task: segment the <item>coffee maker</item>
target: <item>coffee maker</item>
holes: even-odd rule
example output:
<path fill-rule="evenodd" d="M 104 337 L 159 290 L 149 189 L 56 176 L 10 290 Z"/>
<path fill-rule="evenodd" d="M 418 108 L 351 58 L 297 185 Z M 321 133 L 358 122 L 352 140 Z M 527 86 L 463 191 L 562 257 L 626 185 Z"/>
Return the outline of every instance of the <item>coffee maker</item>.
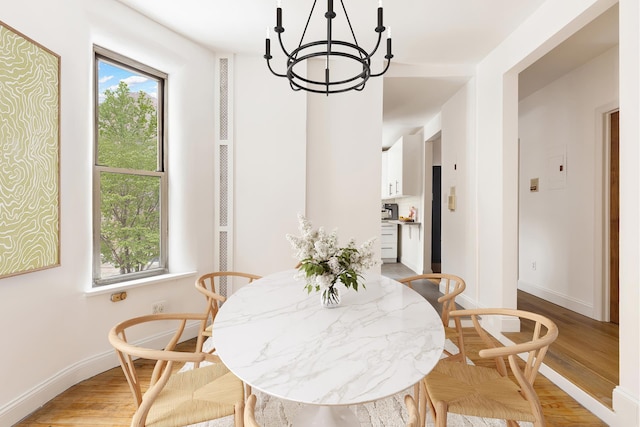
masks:
<path fill-rule="evenodd" d="M 398 218 L 398 204 L 394 203 L 383 203 L 381 209 L 381 219 L 386 220 L 397 220 Z"/>

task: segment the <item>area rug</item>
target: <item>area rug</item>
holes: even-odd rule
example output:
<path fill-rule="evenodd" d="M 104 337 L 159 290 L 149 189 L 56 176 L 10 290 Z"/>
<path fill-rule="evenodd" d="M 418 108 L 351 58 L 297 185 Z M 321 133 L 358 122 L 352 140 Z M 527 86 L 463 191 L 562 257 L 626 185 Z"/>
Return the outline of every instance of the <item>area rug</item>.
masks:
<path fill-rule="evenodd" d="M 351 406 L 362 427 L 405 427 L 408 418 L 406 409 L 403 400 L 405 394 L 412 394 L 412 388 L 391 397 L 361 405 Z M 255 413 L 256 420 L 262 427 L 291 427 L 302 405 L 269 396 L 258 391 L 253 391 L 257 398 Z M 499 427 L 506 426 L 506 422 L 502 420 L 486 419 L 475 417 L 468 417 L 455 414 L 449 414 L 447 423 L 448 427 Z M 233 417 L 226 417 L 220 419 L 197 424 L 191 427 L 230 427 L 234 425 Z M 428 415 L 427 426 L 434 426 L 433 420 Z M 532 427 L 531 423 L 521 422 L 520 427 Z"/>
<path fill-rule="evenodd" d="M 357 417 L 362 427 L 401 427 L 406 426 L 408 416 L 404 401 L 405 394 L 413 395 L 413 386 L 391 397 L 360 405 L 355 405 L 350 407 Z M 257 399 L 255 411 L 255 419 L 262 427 L 291 427 L 302 404 L 288 401 L 274 397 L 256 390 L 253 391 Z M 486 419 L 475 417 L 468 417 L 455 414 L 448 414 L 447 427 L 499 427 L 506 426 L 506 422 L 502 420 Z M 196 424 L 189 427 L 230 427 L 234 425 L 233 416 Z M 458 348 L 448 339 L 445 343 L 445 348 L 455 353 Z M 427 426 L 434 426 L 433 420 L 427 415 Z M 533 427 L 532 423 L 521 422 L 520 427 Z M 193 368 L 190 366 L 185 366 L 182 370 Z M 205 350 L 209 347 L 205 341 Z"/>

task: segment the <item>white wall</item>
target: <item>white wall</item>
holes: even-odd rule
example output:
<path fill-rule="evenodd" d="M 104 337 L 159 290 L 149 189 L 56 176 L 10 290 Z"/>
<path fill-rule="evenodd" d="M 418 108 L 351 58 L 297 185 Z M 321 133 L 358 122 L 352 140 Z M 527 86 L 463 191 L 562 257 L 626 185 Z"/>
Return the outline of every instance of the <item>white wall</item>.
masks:
<path fill-rule="evenodd" d="M 306 93 L 292 91 L 284 79 L 273 76 L 268 70 L 263 58 L 237 55 L 234 62 L 235 69 L 234 102 L 237 107 L 234 112 L 235 130 L 235 163 L 233 185 L 235 202 L 234 233 L 234 269 L 263 275 L 294 267 L 297 262 L 285 235 L 298 233 L 297 213 L 305 213 L 306 187 L 306 126 L 307 122 Z"/>
<path fill-rule="evenodd" d="M 358 245 L 373 237 L 377 238 L 375 246 L 378 259 L 380 255 L 380 193 L 381 171 L 380 152 L 382 133 L 382 78 L 371 78 L 362 92 L 336 94 L 328 96 L 310 93 L 307 98 L 308 123 L 307 136 L 306 210 L 308 219 L 313 223 L 314 228 L 322 226 L 328 231 L 337 229 L 341 244 L 353 237 Z M 323 66 L 323 61 L 317 61 L 319 66 Z M 378 265 L 374 271 L 381 270 Z"/>
<path fill-rule="evenodd" d="M 517 74 L 555 46 L 614 4 L 613 0 L 600 0 L 559 2 L 549 0 L 477 66 L 477 121 L 478 245 L 478 303 L 490 306 L 515 307 L 517 295 L 517 203 L 518 161 Z M 637 172 L 639 160 L 637 144 L 639 132 L 638 117 L 638 27 L 640 20 L 637 1 L 633 0 L 620 0 L 621 33 L 620 52 L 620 98 L 621 118 L 627 113 L 631 119 L 621 126 L 621 179 L 621 200 L 627 198 L 621 210 L 621 269 L 620 342 L 625 344 L 621 349 L 620 366 L 620 386 L 614 390 L 614 413 L 566 383 L 561 384 L 580 402 L 611 425 L 638 426 L 640 380 L 639 363 L 640 319 L 637 310 L 639 269 L 638 196 L 640 185 Z"/>
<path fill-rule="evenodd" d="M 85 292 L 91 285 L 92 81 L 92 44 L 95 43 L 169 73 L 169 145 L 171 257 L 171 272 L 204 272 L 213 267 L 212 224 L 213 207 L 210 197 L 214 171 L 208 166 L 213 156 L 213 54 L 141 17 L 119 3 L 108 0 L 83 1 L 75 0 L 17 2 L 8 0 L 0 0 L 1 20 L 60 55 L 61 61 L 61 267 L 0 280 L 0 322 L 3 326 L 3 339 L 14 351 L 3 351 L 0 361 L 0 425 L 11 425 L 72 384 L 118 364 L 107 340 L 107 331 L 120 320 L 151 312 L 151 303 L 163 300 L 170 311 L 201 311 L 203 302 L 193 287 L 194 275 L 128 290 L 128 298 L 123 302 L 111 303 L 108 294 L 90 295 Z"/>
<path fill-rule="evenodd" d="M 613 406 L 616 412 L 618 426 L 640 425 L 640 311 L 637 306 L 640 301 L 640 215 L 640 148 L 638 144 L 640 138 L 640 84 L 640 3 L 634 0 L 620 0 L 620 108 L 621 112 L 620 131 L 620 263 L 620 323 L 619 334 L 621 346 L 620 357 L 620 384 L 613 392 Z"/>
<path fill-rule="evenodd" d="M 618 107 L 618 47 L 611 49 L 583 66 L 569 73 L 521 101 L 519 107 L 520 162 L 519 283 L 519 288 L 533 294 L 592 318 L 601 318 L 602 298 L 596 298 L 596 292 L 603 284 L 602 230 L 603 226 L 603 167 L 604 159 L 603 112 Z M 564 175 L 550 170 L 549 160 L 560 154 L 566 156 Z M 530 178 L 539 178 L 539 192 L 529 192 Z"/>
<path fill-rule="evenodd" d="M 473 78 L 442 107 L 441 158 L 441 181 L 442 189 L 441 212 L 441 267 L 443 272 L 457 275 L 463 278 L 467 286 L 460 303 L 469 309 L 476 304 L 476 293 L 475 260 L 477 256 L 476 239 L 477 234 L 475 217 L 476 205 L 476 187 L 475 180 L 476 174 L 475 157 L 473 97 L 475 93 L 475 83 Z M 448 197 L 452 192 L 451 188 L 455 186 L 455 210 L 448 210 Z"/>

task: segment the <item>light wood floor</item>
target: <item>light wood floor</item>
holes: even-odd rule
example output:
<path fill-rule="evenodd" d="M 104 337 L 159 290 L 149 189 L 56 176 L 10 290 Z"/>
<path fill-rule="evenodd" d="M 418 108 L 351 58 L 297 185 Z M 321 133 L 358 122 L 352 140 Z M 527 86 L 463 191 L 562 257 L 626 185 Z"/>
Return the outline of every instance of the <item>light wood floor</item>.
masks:
<path fill-rule="evenodd" d="M 521 291 L 518 291 L 518 309 L 535 312 L 548 317 L 558 325 L 559 335 L 556 341 L 550 347 L 544 363 L 568 379 L 603 404 L 611 408 L 613 390 L 619 382 L 619 344 L 618 325 L 606 322 L 599 322 Z M 504 334 L 515 342 L 522 342 L 518 334 Z M 522 334 L 531 329 L 531 325 L 523 324 Z"/>
<path fill-rule="evenodd" d="M 131 394 L 121 369 L 117 367 L 75 385 L 49 402 L 40 409 L 16 425 L 16 427 L 61 427 L 80 426 L 84 427 L 97 426 L 128 426 L 135 408 Z M 591 427 L 606 425 L 547 379 L 540 375 L 536 379 L 535 388 L 542 402 L 544 413 L 548 426 L 567 427 L 572 426 Z M 136 362 L 140 365 L 139 372 L 143 382 L 148 379 L 152 368 L 150 362 Z M 413 274 L 403 274 L 402 269 L 395 272 L 382 268 L 385 275 L 401 277 Z M 487 363 L 474 356 L 473 351 L 468 355 L 477 364 Z M 194 339 L 182 344 L 183 348 L 192 348 L 195 344 Z M 466 343 L 473 346 L 473 339 L 465 339 Z"/>
<path fill-rule="evenodd" d="M 596 321 L 526 293 L 518 291 L 518 308 L 547 316 L 557 324 L 559 329 L 559 337 L 551 346 L 545 359 L 547 365 L 608 407 L 612 407 L 612 391 L 618 383 L 619 362 L 618 325 Z M 568 412 L 575 408 L 576 414 L 587 411 L 570 397 L 545 378 L 542 382 L 537 380 L 536 387 L 541 399 L 546 395 L 547 405 L 561 404 Z M 584 419 L 580 422 L 570 422 L 572 416 L 567 416 L 567 423 L 557 420 L 554 411 L 550 408 L 545 410 L 545 416 L 549 425 L 571 425 L 575 426 L 606 425 L 593 415 L 592 425 Z M 400 262 L 382 265 L 382 275 L 396 279 L 416 274 Z M 424 286 L 414 283 L 414 289 L 435 305 L 434 301 L 441 295 L 431 286 Z M 515 342 L 522 342 L 520 334 L 506 334 Z M 527 333 L 527 325 L 523 325 L 522 335 Z"/>
<path fill-rule="evenodd" d="M 559 337 L 551 346 L 545 360 L 546 364 L 606 406 L 612 408 L 612 391 L 619 382 L 619 344 L 618 325 L 606 322 L 599 322 L 524 292 L 518 290 L 518 308 L 524 310 L 538 313 L 548 317 L 556 323 L 559 329 Z M 383 264 L 382 269 L 383 274 L 392 278 L 406 277 L 415 273 L 401 263 Z M 422 290 L 416 286 L 416 290 L 431 302 L 439 296 L 431 290 Z M 515 342 L 522 342 L 520 334 L 505 334 Z M 528 331 L 523 324 L 523 337 Z"/>

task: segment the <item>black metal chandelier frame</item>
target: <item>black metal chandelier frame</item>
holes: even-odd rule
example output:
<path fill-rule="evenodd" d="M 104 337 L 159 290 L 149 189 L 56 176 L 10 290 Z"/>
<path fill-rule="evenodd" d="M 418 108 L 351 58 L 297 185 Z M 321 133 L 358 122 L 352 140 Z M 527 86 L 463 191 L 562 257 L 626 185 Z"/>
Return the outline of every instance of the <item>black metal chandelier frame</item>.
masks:
<path fill-rule="evenodd" d="M 377 12 L 377 24 L 375 31 L 378 35 L 376 45 L 370 53 L 365 50 L 358 43 L 343 1 L 340 1 L 353 41 L 333 40 L 333 21 L 337 16 L 333 8 L 334 0 L 327 0 L 327 11 L 324 15 L 327 21 L 327 35 L 325 40 L 303 43 L 310 22 L 318 0 L 314 0 L 309 16 L 297 48 L 290 52 L 285 48 L 282 38 L 282 34 L 285 30 L 282 24 L 282 9 L 278 3 L 276 11 L 276 25 L 273 29 L 277 35 L 280 46 L 286 57 L 286 73 L 279 73 L 273 70 L 271 63 L 271 40 L 268 33 L 265 45 L 265 57 L 269 69 L 275 76 L 287 78 L 292 89 L 296 91 L 303 90 L 315 93 L 329 94 L 345 92 L 352 90 L 362 91 L 370 77 L 378 77 L 383 75 L 388 69 L 393 58 L 390 33 L 388 35 L 386 45 L 387 51 L 385 57 L 386 63 L 380 73 L 371 73 L 371 60 L 379 48 L 382 39 L 382 35 L 386 28 L 383 23 L 383 9 L 380 3 Z M 330 62 L 331 58 L 340 58 L 358 62 L 361 66 L 361 71 L 341 80 L 331 81 Z M 326 58 L 324 75 L 322 80 L 305 77 L 295 71 L 295 66 L 314 58 Z"/>

